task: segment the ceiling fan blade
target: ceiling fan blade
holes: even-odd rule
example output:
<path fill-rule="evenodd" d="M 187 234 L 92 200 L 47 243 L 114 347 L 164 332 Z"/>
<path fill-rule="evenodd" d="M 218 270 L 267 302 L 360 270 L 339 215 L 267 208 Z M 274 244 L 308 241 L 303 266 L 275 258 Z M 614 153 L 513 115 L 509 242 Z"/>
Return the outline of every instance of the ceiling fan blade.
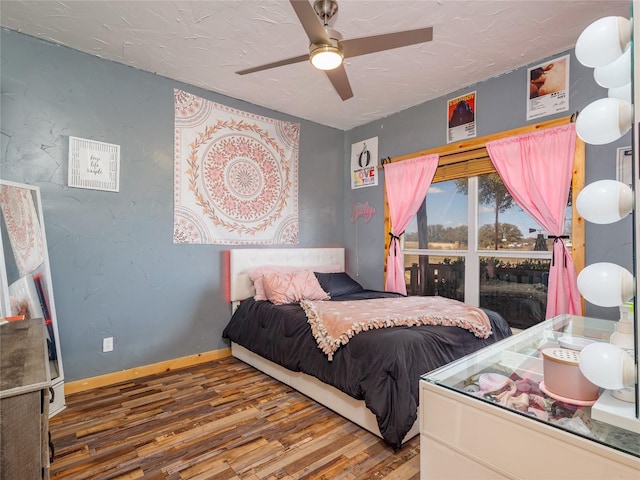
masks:
<path fill-rule="evenodd" d="M 345 70 L 344 65 L 340 65 L 339 67 L 333 70 L 325 71 L 329 79 L 337 92 L 340 96 L 343 101 L 344 101 L 354 96 Z"/>
<path fill-rule="evenodd" d="M 354 39 L 344 40 L 340 42 L 345 58 L 368 54 L 431 41 L 433 37 L 433 27 L 425 28 L 401 32 L 392 33 Z"/>
<path fill-rule="evenodd" d="M 310 55 L 307 54 L 287 59 L 259 66 L 235 72 L 237 73 L 235 74 L 244 75 L 261 71 L 278 67 L 292 64 L 297 63 L 304 61 L 308 61 Z"/>
<path fill-rule="evenodd" d="M 329 43 L 330 40 L 328 35 L 324 29 L 322 24 L 315 12 L 312 5 L 306 0 L 290 0 L 290 2 L 311 43 L 316 44 Z"/>

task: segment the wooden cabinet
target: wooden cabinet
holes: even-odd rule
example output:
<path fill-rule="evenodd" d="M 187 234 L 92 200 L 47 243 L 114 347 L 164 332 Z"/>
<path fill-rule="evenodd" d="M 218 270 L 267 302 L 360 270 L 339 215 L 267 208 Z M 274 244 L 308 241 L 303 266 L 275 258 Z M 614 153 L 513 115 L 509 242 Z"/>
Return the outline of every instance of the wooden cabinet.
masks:
<path fill-rule="evenodd" d="M 569 335 L 594 340 L 607 340 L 615 322 L 566 315 L 549 320 L 423 376 L 420 382 L 420 429 L 421 479 L 484 479 L 488 478 L 523 479 L 639 479 L 640 475 L 640 433 L 592 419 L 590 406 L 570 404 L 565 399 L 558 400 L 536 389 L 544 379 L 543 362 L 540 351 L 549 346 L 558 345 L 558 339 Z M 497 375 L 514 382 L 513 402 L 505 402 L 511 392 L 508 382 L 496 390 L 485 389 L 489 377 L 496 386 Z M 536 413 L 521 394 L 526 391 L 530 402 L 536 399 L 543 408 Z"/>
<path fill-rule="evenodd" d="M 10 480 L 32 480 L 42 478 L 49 479 L 49 438 L 48 433 L 49 393 L 51 385 L 47 348 L 42 318 L 12 322 L 0 325 L 0 478 Z"/>

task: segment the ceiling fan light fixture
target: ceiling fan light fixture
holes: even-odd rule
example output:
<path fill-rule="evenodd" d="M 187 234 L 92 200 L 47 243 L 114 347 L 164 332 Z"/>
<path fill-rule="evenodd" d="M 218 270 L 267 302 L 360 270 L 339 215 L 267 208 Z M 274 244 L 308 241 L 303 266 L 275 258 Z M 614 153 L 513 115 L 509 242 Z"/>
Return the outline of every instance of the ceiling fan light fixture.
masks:
<path fill-rule="evenodd" d="M 336 45 L 330 45 L 326 44 L 322 45 L 317 45 L 313 44 L 311 49 L 309 59 L 314 67 L 321 70 L 332 70 L 338 67 L 343 63 L 344 55 L 340 47 Z"/>

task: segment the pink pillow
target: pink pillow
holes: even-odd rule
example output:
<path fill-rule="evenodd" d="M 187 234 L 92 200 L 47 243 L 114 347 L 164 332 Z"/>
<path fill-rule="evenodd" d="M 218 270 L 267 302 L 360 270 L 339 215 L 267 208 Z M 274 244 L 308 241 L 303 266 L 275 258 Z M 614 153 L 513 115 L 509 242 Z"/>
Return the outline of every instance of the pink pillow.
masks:
<path fill-rule="evenodd" d="M 268 300 L 263 284 L 263 276 L 268 273 L 289 273 L 299 271 L 305 271 L 327 273 L 334 273 L 343 271 L 341 265 L 337 264 L 330 264 L 311 267 L 283 266 L 265 266 L 255 268 L 249 271 L 249 276 L 254 286 L 256 292 L 254 298 L 256 301 L 263 300 Z"/>
<path fill-rule="evenodd" d="M 263 286 L 268 300 L 275 304 L 282 304 L 298 302 L 302 300 L 324 300 L 329 299 L 329 295 L 322 289 L 317 279 L 312 271 L 303 270 L 286 273 L 278 273 L 274 272 L 263 275 Z"/>

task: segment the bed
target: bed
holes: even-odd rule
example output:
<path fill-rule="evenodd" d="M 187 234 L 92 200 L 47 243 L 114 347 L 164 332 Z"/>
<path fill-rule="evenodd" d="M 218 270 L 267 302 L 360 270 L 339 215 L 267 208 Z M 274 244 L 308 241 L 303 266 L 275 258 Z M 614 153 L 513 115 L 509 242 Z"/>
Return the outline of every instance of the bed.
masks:
<path fill-rule="evenodd" d="M 321 266 L 332 266 L 324 275 L 324 280 L 344 277 L 344 248 L 292 248 L 287 249 L 235 249 L 230 251 L 229 261 L 230 279 L 230 296 L 233 314 L 222 335 L 231 342 L 232 355 L 322 404 L 378 436 L 396 450 L 418 433 L 417 411 L 419 377 L 424 373 L 509 336 L 512 332 L 505 320 L 494 312 L 486 311 L 493 331 L 488 338 L 480 338 L 464 328 L 439 325 L 404 326 L 366 330 L 352 337 L 335 351 L 331 359 L 318 346 L 304 308 L 298 304 L 275 305 L 268 301 L 254 301 L 255 288 L 248 273 L 262 266 L 275 266 L 316 270 Z M 345 295 L 333 296 L 330 301 L 361 300 L 385 297 L 398 298 L 398 294 L 367 290 L 340 289 Z"/>

